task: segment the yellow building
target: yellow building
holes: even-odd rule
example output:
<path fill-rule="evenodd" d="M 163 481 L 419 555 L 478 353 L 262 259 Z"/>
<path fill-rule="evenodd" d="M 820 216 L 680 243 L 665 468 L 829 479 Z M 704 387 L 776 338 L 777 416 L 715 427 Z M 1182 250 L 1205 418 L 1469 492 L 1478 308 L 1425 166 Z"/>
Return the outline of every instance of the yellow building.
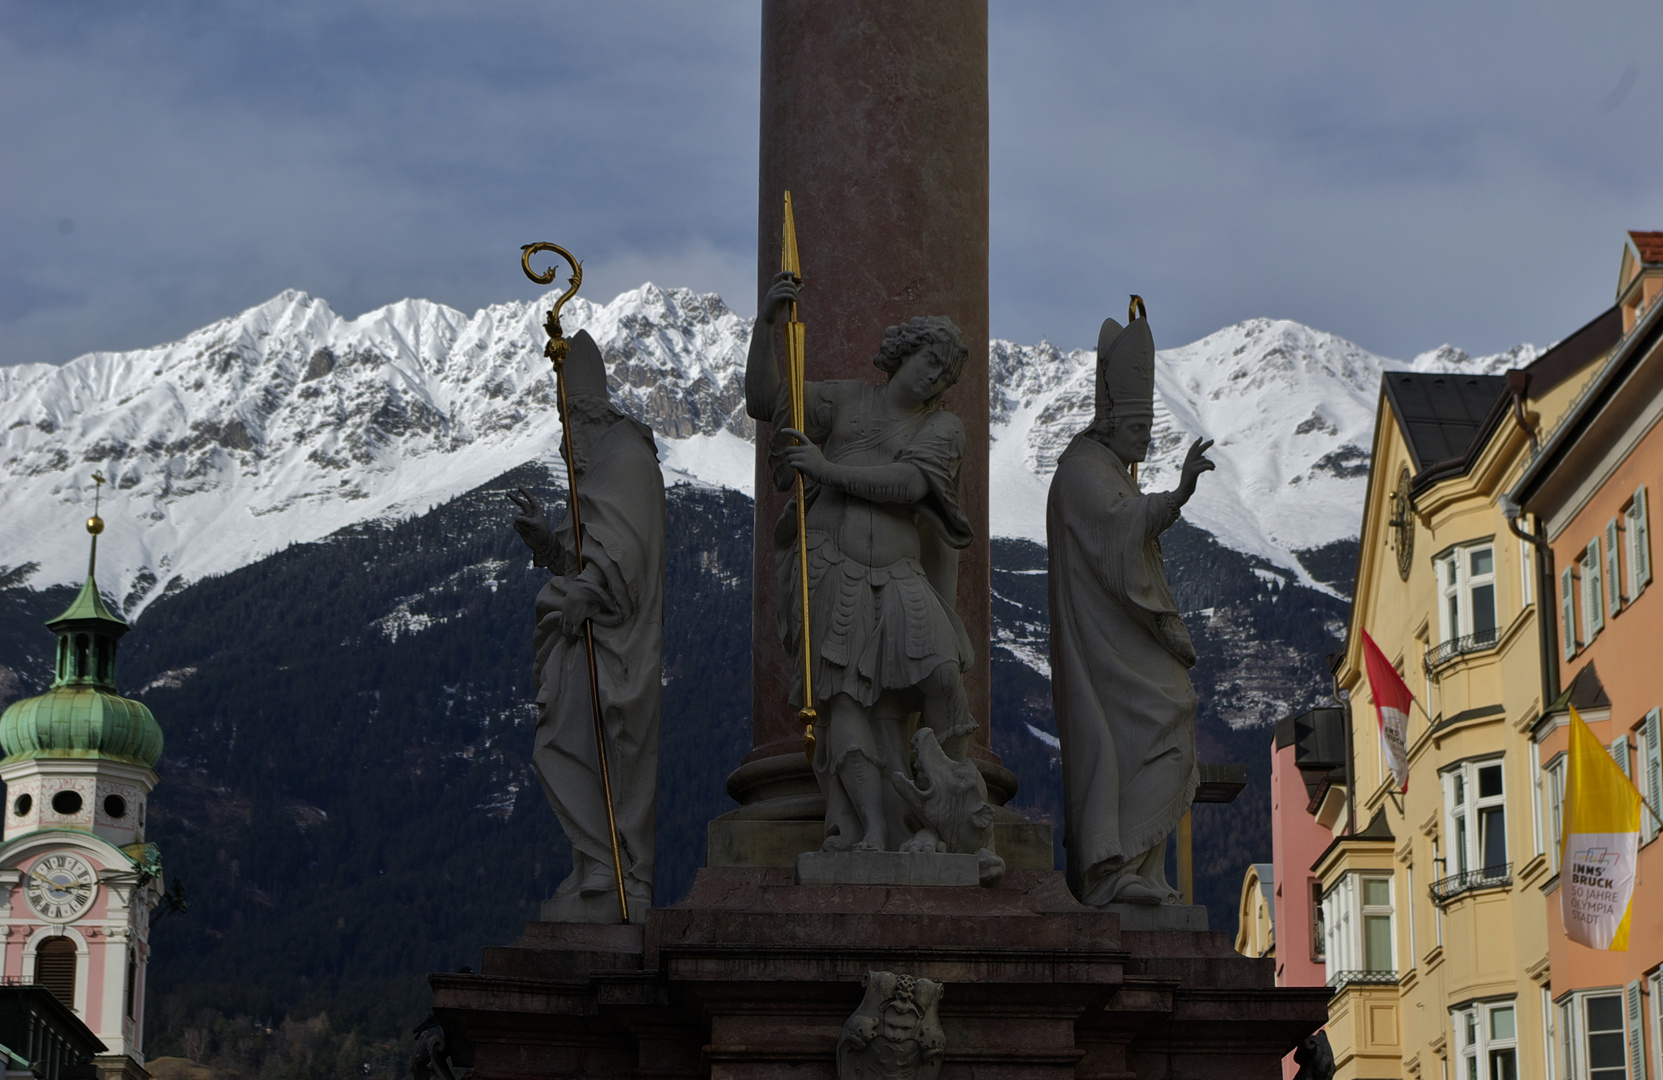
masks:
<path fill-rule="evenodd" d="M 1506 1080 L 1545 1076 L 1549 968 L 1545 902 L 1539 888 L 1550 875 L 1540 809 L 1540 773 L 1530 731 L 1544 709 L 1545 680 L 1536 601 L 1545 593 L 1534 546 L 1511 528 L 1502 500 L 1528 460 L 1536 434 L 1563 414 L 1621 334 L 1620 312 L 1614 307 L 1524 369 L 1499 376 L 1387 372 L 1380 396 L 1347 647 L 1336 663 L 1337 684 L 1350 698 L 1351 786 L 1332 788 L 1316 816 L 1337 837 L 1311 868 L 1320 881 L 1330 1003 L 1328 1034 L 1341 1077 L 1405 1077 L 1432 1080 Z M 1408 789 L 1401 793 L 1385 761 L 1361 649 L 1366 630 L 1417 697 L 1408 723 Z"/>

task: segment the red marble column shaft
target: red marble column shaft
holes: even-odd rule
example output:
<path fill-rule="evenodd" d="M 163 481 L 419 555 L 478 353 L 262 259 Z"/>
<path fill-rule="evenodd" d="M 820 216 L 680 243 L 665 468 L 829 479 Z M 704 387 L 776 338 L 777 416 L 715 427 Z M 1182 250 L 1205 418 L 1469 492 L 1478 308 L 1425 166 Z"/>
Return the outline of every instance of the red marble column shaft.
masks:
<path fill-rule="evenodd" d="M 872 363 L 885 328 L 919 315 L 948 315 L 960 328 L 971 350 L 962 378 L 945 400 L 969 431 L 960 495 L 976 536 L 960 560 L 957 605 L 977 654 L 966 684 L 978 724 L 976 755 L 986 757 L 989 738 L 989 574 L 987 520 L 988 403 L 988 168 L 987 5 L 982 0 L 763 0 L 758 279 L 759 297 L 780 266 L 783 191 L 792 193 L 804 283 L 798 316 L 806 325 L 808 379 L 885 379 Z M 772 536 L 787 495 L 776 491 L 758 440 L 753 643 L 753 748 L 745 762 L 801 753 L 801 730 L 787 702 L 791 665 L 777 634 Z"/>

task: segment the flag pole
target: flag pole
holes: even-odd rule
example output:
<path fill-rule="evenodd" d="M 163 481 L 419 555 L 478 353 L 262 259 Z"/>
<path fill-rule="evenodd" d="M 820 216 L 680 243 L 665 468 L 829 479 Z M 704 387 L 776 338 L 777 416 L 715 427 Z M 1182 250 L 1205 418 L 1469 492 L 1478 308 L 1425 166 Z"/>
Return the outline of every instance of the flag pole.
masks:
<path fill-rule="evenodd" d="M 804 724 L 803 745 L 805 756 L 813 761 L 815 738 L 814 726 L 818 717 L 813 693 L 809 572 L 807 562 L 805 484 L 802 472 L 797 470 L 794 483 L 799 564 L 801 627 L 802 701 L 797 719 Z M 806 407 L 805 326 L 798 318 L 797 302 L 793 299 L 785 329 L 788 389 L 792 426 L 801 432 L 804 428 Z M 784 194 L 784 211 L 782 231 L 782 270 L 791 274 L 794 283 L 801 284 L 801 270 L 795 230 L 791 195 L 788 189 Z"/>

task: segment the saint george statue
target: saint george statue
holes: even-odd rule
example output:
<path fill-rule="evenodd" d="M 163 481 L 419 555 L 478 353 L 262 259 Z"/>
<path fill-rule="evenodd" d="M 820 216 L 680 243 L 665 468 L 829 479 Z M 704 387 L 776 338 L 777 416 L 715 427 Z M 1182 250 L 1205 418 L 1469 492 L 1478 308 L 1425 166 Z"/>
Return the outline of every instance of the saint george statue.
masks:
<path fill-rule="evenodd" d="M 940 830 L 908 813 L 899 788 L 911 775 L 913 723 L 930 729 L 949 760 L 963 763 L 974 727 L 962 678 L 973 657 L 968 636 L 954 609 L 958 552 L 972 541 L 971 527 L 959 504 L 959 473 L 967 435 L 959 418 L 934 406 L 959 377 L 969 352 L 956 326 L 944 317 L 915 318 L 886 330 L 875 364 L 890 377 L 881 387 L 858 379 L 809 382 L 803 386 L 803 428 L 789 427 L 789 389 L 780 377 L 775 339 L 776 319 L 796 299 L 798 286 L 789 272 L 776 276 L 760 307 L 747 359 L 747 413 L 773 425 L 769 451 L 774 481 L 783 492 L 803 473 L 806 511 L 803 545 L 808 567 L 812 702 L 804 703 L 802 672 L 794 676 L 792 704 L 816 709 L 813 769 L 827 800 L 825 851 L 941 850 Z M 779 520 L 775 536 L 781 640 L 794 657 L 799 652 L 803 622 L 796 505 L 791 503 Z"/>
<path fill-rule="evenodd" d="M 581 505 L 583 569 L 579 572 L 569 510 L 558 528 L 551 528 L 537 498 L 522 489 L 513 499 L 521 511 L 513 522 L 536 562 L 553 574 L 537 595 L 534 680 L 540 713 L 532 759 L 546 794 L 572 846 L 574 868 L 542 911 L 550 921 L 617 922 L 619 915 L 606 801 L 597 746 L 584 622 L 591 622 L 595 650 L 593 677 L 602 708 L 624 886 L 631 911 L 646 911 L 652 900 L 665 582 L 665 492 L 651 429 L 621 414 L 610 403 L 601 351 L 586 331 L 572 337 L 565 368 L 576 495 Z"/>
<path fill-rule="evenodd" d="M 1141 300 L 1134 297 L 1134 316 L 1127 327 L 1105 319 L 1098 342 L 1095 420 L 1061 455 L 1050 488 L 1047 513 L 1052 683 L 1063 770 L 1069 884 L 1083 903 L 1176 903 L 1179 895 L 1165 880 L 1165 840 L 1187 811 L 1199 784 L 1193 722 L 1197 699 L 1187 673 L 1197 656 L 1165 578 L 1158 536 L 1176 521 L 1200 474 L 1214 467 L 1204 455 L 1212 442 L 1195 440 L 1183 465 L 1180 482 L 1174 491 L 1145 494 L 1137 486 L 1134 469 L 1147 455 L 1153 418 L 1155 349 Z"/>

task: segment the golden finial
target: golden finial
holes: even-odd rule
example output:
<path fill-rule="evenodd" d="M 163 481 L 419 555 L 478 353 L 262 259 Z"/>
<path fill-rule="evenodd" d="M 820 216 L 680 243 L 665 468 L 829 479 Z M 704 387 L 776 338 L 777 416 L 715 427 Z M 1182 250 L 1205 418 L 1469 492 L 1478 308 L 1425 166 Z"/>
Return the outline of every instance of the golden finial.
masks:
<path fill-rule="evenodd" d="M 93 477 L 96 483 L 95 494 L 95 513 L 86 522 L 87 531 L 95 537 L 104 530 L 104 523 L 98 512 L 100 504 L 101 490 L 102 485 L 108 481 L 98 472 L 94 472 Z"/>

